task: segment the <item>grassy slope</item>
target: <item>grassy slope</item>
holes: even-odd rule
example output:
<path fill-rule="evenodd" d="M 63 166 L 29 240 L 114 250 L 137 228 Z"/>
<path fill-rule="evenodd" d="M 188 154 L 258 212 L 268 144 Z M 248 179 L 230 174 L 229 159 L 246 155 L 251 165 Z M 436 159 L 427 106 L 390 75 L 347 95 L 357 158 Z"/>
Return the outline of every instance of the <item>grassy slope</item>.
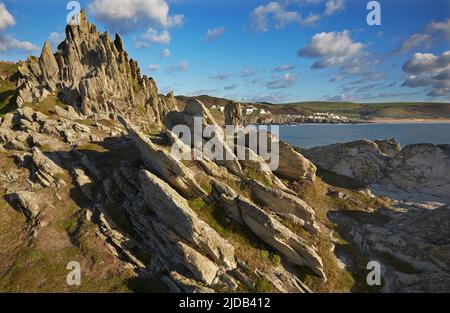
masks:
<path fill-rule="evenodd" d="M 394 119 L 413 118 L 419 119 L 438 118 L 450 118 L 450 103 L 413 102 L 383 103 L 361 103 L 339 102 L 303 102 L 301 103 L 293 103 L 278 105 L 275 106 L 286 107 L 294 107 L 300 109 L 305 109 L 317 112 L 331 112 L 350 117 L 355 118 L 371 119 L 376 118 L 390 118 Z"/>
<path fill-rule="evenodd" d="M 15 83 L 10 80 L 0 80 L 0 116 L 14 109 L 14 102 L 16 94 L 16 90 Z M 17 72 L 18 68 L 16 64 L 0 62 L 0 76 L 6 75 L 7 77 L 11 77 Z"/>

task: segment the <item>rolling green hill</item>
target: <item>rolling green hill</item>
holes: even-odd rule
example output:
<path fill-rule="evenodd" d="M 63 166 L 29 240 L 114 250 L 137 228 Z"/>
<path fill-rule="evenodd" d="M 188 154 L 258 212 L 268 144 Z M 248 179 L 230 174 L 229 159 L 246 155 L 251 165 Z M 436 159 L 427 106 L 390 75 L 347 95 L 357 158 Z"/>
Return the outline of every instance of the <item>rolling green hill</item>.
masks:
<path fill-rule="evenodd" d="M 273 114 L 302 115 L 309 115 L 316 112 L 327 112 L 357 120 L 396 119 L 425 119 L 429 120 L 438 119 L 450 119 L 450 103 L 420 102 L 404 102 L 382 103 L 364 103 L 342 102 L 303 102 L 279 104 L 265 103 L 242 103 L 245 105 L 254 105 L 269 111 Z M 203 95 L 196 97 L 209 107 L 213 105 L 225 105 L 231 100 Z M 180 104 L 185 103 L 188 97 L 178 96 L 177 98 Z"/>

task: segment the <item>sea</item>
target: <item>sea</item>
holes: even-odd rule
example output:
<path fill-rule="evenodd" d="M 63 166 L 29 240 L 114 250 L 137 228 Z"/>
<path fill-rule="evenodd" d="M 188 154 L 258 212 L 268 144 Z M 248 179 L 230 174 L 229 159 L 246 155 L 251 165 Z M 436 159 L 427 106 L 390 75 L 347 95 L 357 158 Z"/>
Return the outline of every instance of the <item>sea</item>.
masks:
<path fill-rule="evenodd" d="M 410 123 L 388 124 L 379 123 L 381 124 L 302 124 L 289 126 L 287 125 L 280 126 L 280 138 L 294 146 L 298 146 L 306 148 L 329 145 L 337 143 L 343 143 L 363 139 L 373 140 L 394 138 L 399 142 L 402 147 L 412 144 L 426 143 L 439 144 L 450 144 L 450 123 Z"/>

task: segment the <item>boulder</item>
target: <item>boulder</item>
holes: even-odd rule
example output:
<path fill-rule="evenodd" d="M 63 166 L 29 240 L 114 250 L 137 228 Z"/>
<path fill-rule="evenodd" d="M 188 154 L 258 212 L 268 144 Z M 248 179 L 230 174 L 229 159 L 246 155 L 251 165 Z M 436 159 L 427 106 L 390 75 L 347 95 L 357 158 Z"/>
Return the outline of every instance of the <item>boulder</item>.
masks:
<path fill-rule="evenodd" d="M 219 266 L 198 252 L 194 249 L 185 244 L 180 241 L 176 243 L 176 248 L 180 256 L 178 261 L 182 265 L 187 267 L 192 274 L 194 279 L 198 280 L 208 285 L 212 285 L 213 282 L 219 270 Z"/>
<path fill-rule="evenodd" d="M 241 166 L 231 147 L 229 146 L 223 129 L 219 126 L 210 112 L 202 102 L 196 99 L 189 99 L 183 112 L 170 112 L 166 117 L 166 128 L 172 131 L 176 125 L 184 125 L 189 127 L 192 136 L 191 143 L 191 147 L 198 147 L 199 143 L 203 145 L 204 150 L 202 151 L 206 156 L 217 164 L 226 167 L 231 173 L 243 178 L 243 174 Z M 217 151 L 222 151 L 222 154 L 218 156 L 208 153 L 205 148 L 205 144 L 213 138 L 213 136 L 216 149 L 221 149 Z M 200 118 L 202 122 L 199 126 L 203 127 L 198 130 L 194 127 L 194 118 Z M 210 137 L 203 136 L 204 132 L 202 131 L 207 127 L 214 132 Z M 195 136 L 195 131 L 201 131 L 201 142 L 193 142 L 197 139 Z"/>
<path fill-rule="evenodd" d="M 196 214 L 190 207 L 186 199 L 181 196 L 171 187 L 166 183 L 148 171 L 142 170 L 139 175 L 141 187 L 145 201 L 157 217 L 160 224 L 177 234 L 180 238 L 194 246 L 200 251 L 217 264 L 228 270 L 236 268 L 236 262 L 234 254 L 234 247 L 207 224 L 199 218 Z"/>
<path fill-rule="evenodd" d="M 305 241 L 282 224 L 275 218 L 244 197 L 238 195 L 230 188 L 225 185 L 218 182 L 213 182 L 213 194 L 216 200 L 227 210 L 228 216 L 237 222 L 246 226 L 260 239 L 281 253 L 289 262 L 299 265 L 304 265 L 310 268 L 320 277 L 326 279 L 323 269 L 322 261 L 315 248 L 311 246 Z"/>
<path fill-rule="evenodd" d="M 210 288 L 204 286 L 200 283 L 193 279 L 188 278 L 175 271 L 171 271 L 168 278 L 164 277 L 163 279 L 168 285 L 172 292 L 193 293 L 214 293 L 214 290 Z"/>
<path fill-rule="evenodd" d="M 401 151 L 401 147 L 397 140 L 394 138 L 390 139 L 384 140 L 376 140 L 374 141 L 378 146 L 381 152 L 385 154 L 389 157 L 394 157 L 397 153 Z"/>
<path fill-rule="evenodd" d="M 293 180 L 305 180 L 314 181 L 316 176 L 316 166 L 309 160 L 300 153 L 295 150 L 292 146 L 276 137 L 266 130 L 259 130 L 257 131 L 252 131 L 246 134 L 246 146 L 251 149 L 260 149 L 263 143 L 259 142 L 262 138 L 265 138 L 267 150 L 266 152 L 271 153 L 271 152 L 276 153 L 279 161 L 278 166 L 274 171 L 274 173 L 282 178 Z M 253 147 L 250 141 L 250 137 L 254 138 L 258 138 L 258 143 L 258 147 Z M 278 144 L 278 152 L 274 149 Z M 257 153 L 261 155 L 261 151 L 253 151 Z"/>
<path fill-rule="evenodd" d="M 79 168 L 75 168 L 73 172 L 74 172 L 74 177 L 76 182 L 78 186 L 82 192 L 88 199 L 92 201 L 94 198 L 94 196 L 92 188 L 92 181 L 89 176 L 87 176 L 85 172 L 81 169 Z"/>
<path fill-rule="evenodd" d="M 51 185 L 56 181 L 60 179 L 59 176 L 64 174 L 64 171 L 50 159 L 43 154 L 38 147 L 32 147 L 32 160 L 35 167 L 34 175 L 38 179 L 40 183 L 47 187 Z"/>
<path fill-rule="evenodd" d="M 383 172 L 388 158 L 386 154 L 382 152 L 376 143 L 368 140 L 361 140 L 353 142 L 313 148 L 306 150 L 302 153 L 316 165 L 323 169 L 337 173 L 337 174 L 354 178 L 362 183 L 368 184 L 373 183 L 383 176 Z"/>
<path fill-rule="evenodd" d="M 386 174 L 383 180 L 391 183 L 399 188 L 437 196 L 450 201 L 450 145 L 417 144 L 419 145 L 411 145 L 407 146 L 395 155 L 389 162 L 386 170 Z"/>
<path fill-rule="evenodd" d="M 255 180 L 250 180 L 249 183 L 250 188 L 254 197 L 273 212 L 285 217 L 304 227 L 313 234 L 317 233 L 319 229 L 315 221 L 315 212 L 306 202 L 295 196 L 284 191 L 266 186 Z"/>
<path fill-rule="evenodd" d="M 7 197 L 11 203 L 29 219 L 33 219 L 37 217 L 40 212 L 39 203 L 38 205 L 36 196 L 33 192 L 23 191 L 19 191 L 8 195 Z"/>
<path fill-rule="evenodd" d="M 240 163 L 244 169 L 250 169 L 256 172 L 260 175 L 267 181 L 276 187 L 289 192 L 289 188 L 275 175 L 273 173 L 270 167 L 263 158 L 256 153 L 250 149 L 246 147 L 236 146 L 237 155 Z"/>
<path fill-rule="evenodd" d="M 205 192 L 195 179 L 193 172 L 182 163 L 165 150 L 160 149 L 133 125 L 121 117 L 119 117 L 119 121 L 122 123 L 137 146 L 141 153 L 144 164 L 162 178 L 168 182 L 182 194 L 189 198 L 195 198 L 205 194 Z"/>

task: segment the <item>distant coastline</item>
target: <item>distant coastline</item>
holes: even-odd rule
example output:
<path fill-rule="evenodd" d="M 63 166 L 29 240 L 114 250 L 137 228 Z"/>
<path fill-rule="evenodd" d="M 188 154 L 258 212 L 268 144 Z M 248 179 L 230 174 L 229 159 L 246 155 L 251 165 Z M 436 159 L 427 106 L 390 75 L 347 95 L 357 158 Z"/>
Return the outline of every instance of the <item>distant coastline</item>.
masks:
<path fill-rule="evenodd" d="M 345 126 L 352 125 L 363 125 L 368 124 L 366 125 L 387 124 L 420 124 L 450 124 L 450 119 L 390 119 L 386 119 L 382 119 L 360 120 L 351 121 L 346 123 L 339 123 L 325 122 L 319 123 L 315 122 L 281 123 L 261 123 L 256 125 L 263 126 L 265 125 L 270 126 L 278 125 L 279 126 L 290 126 L 311 125 L 318 125 L 316 126 L 325 125 L 334 125 L 338 126 L 341 125 Z M 250 123 L 249 125 L 253 125 L 255 124 Z"/>
<path fill-rule="evenodd" d="M 375 118 L 377 119 L 372 119 L 364 122 L 362 123 L 377 124 L 445 124 L 450 123 L 450 118 L 438 119 L 432 118 L 434 119 L 412 118 L 401 119 L 395 118 Z"/>

